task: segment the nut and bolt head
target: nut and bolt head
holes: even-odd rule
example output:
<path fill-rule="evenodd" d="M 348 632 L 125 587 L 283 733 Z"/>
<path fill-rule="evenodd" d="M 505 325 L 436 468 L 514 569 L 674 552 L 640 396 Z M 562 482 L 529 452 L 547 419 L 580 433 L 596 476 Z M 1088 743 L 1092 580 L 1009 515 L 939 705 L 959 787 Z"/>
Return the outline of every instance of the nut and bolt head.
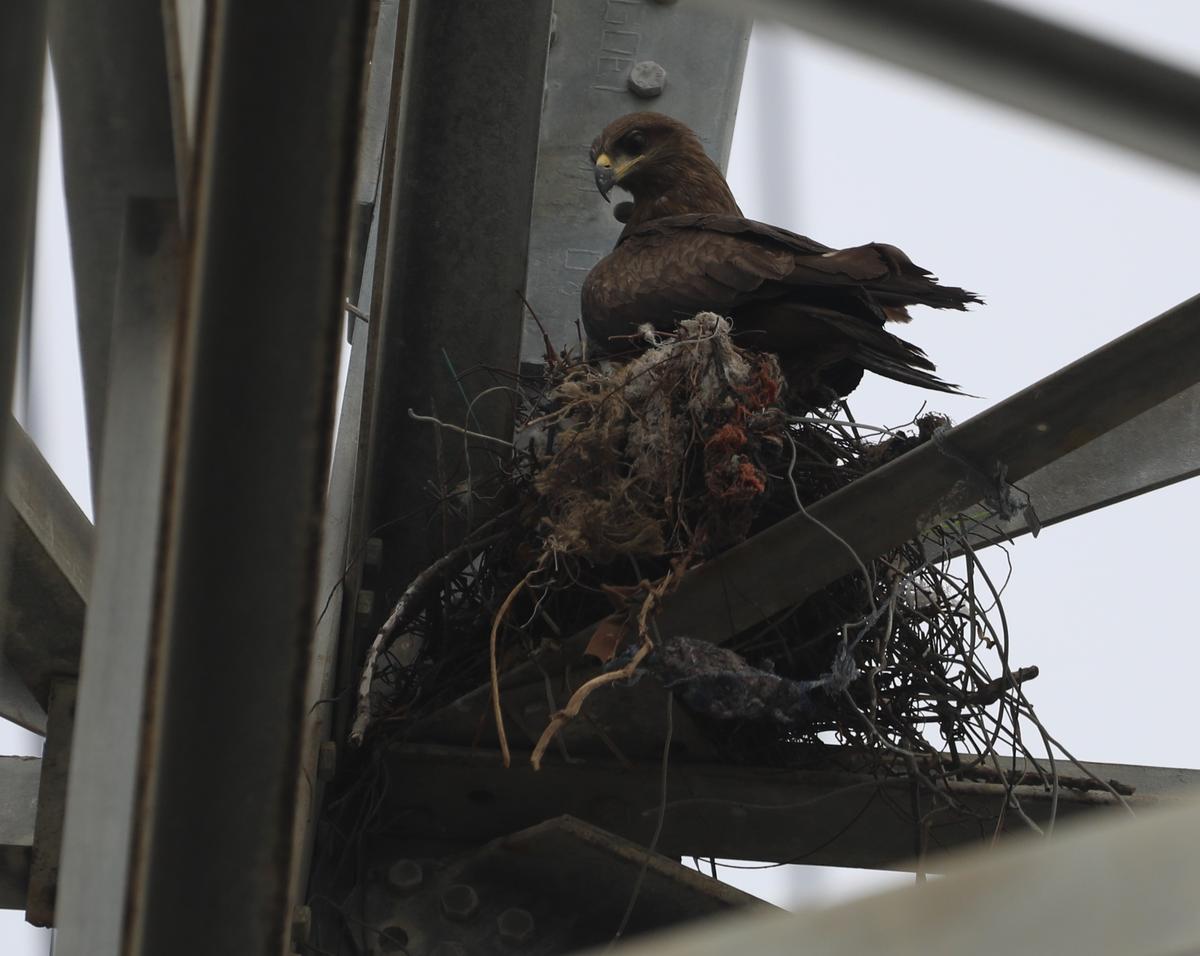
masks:
<path fill-rule="evenodd" d="M 449 919 L 460 922 L 470 919 L 477 912 L 479 905 L 479 899 L 477 894 L 471 886 L 464 884 L 453 884 L 445 889 L 441 896 L 441 905 L 443 913 Z"/>
<path fill-rule="evenodd" d="M 377 571 L 383 566 L 383 542 L 382 538 L 376 537 L 370 537 L 367 542 L 364 553 L 364 564 L 367 569 L 371 571 Z"/>
<path fill-rule="evenodd" d="M 413 892 L 421 887 L 424 877 L 422 866 L 416 861 L 409 859 L 399 859 L 388 868 L 387 881 L 398 892 L 404 894 Z"/>
<path fill-rule="evenodd" d="M 367 628 L 371 623 L 374 615 L 375 591 L 368 589 L 363 589 L 357 594 L 356 615 L 356 623 L 359 628 Z"/>
<path fill-rule="evenodd" d="M 665 88 L 667 75 L 665 68 L 653 61 L 639 61 L 631 68 L 627 81 L 628 90 L 639 97 L 647 99 L 654 98 L 662 94 Z"/>
<path fill-rule="evenodd" d="M 317 758 L 317 778 L 324 782 L 332 781 L 336 773 L 337 761 L 337 744 L 333 741 L 323 741 L 319 747 Z"/>
<path fill-rule="evenodd" d="M 497 917 L 497 927 L 500 938 L 507 943 L 515 945 L 523 944 L 533 936 L 535 928 L 534 918 L 527 910 L 518 908 L 508 908 Z"/>
<path fill-rule="evenodd" d="M 312 919 L 311 909 L 305 905 L 298 905 L 293 908 L 291 924 L 292 942 L 294 946 L 301 947 L 309 942 L 311 937 Z"/>
<path fill-rule="evenodd" d="M 382 929 L 379 934 L 378 945 L 381 951 L 392 956 L 406 956 L 406 949 L 408 942 L 408 933 L 400 926 L 392 926 Z"/>

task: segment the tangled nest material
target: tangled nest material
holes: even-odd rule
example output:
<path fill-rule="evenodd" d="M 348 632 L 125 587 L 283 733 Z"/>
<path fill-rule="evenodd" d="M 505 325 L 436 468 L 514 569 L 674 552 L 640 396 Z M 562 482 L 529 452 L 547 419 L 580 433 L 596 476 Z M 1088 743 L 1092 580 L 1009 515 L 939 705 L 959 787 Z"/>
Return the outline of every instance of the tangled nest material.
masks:
<path fill-rule="evenodd" d="M 854 748 L 877 776 L 904 774 L 938 806 L 960 806 L 947 782 L 962 779 L 1017 781 L 1001 764 L 1001 754 L 1025 757 L 1027 777 L 1057 792 L 1060 785 L 1120 791 L 1080 766 L 1080 777 L 1059 776 L 1053 752 L 1072 758 L 1043 728 L 1022 686 L 1038 669 L 1011 667 L 1001 591 L 956 521 L 945 521 L 888 554 L 855 558 L 859 570 L 719 646 L 674 634 L 652 637 L 655 610 L 685 571 L 937 435 L 947 420 L 928 414 L 898 428 L 881 428 L 789 407 L 783 374 L 773 356 L 744 351 L 732 343 L 728 321 L 703 312 L 623 364 L 599 365 L 559 360 L 540 388 L 526 391 L 512 456 L 488 491 L 492 517 L 469 530 L 463 541 L 409 584 L 367 655 L 352 741 L 401 739 L 424 718 L 490 681 L 493 718 L 507 760 L 499 675 L 606 617 L 590 648 L 608 668 L 568 693 L 532 755 L 536 766 L 558 730 L 581 711 L 587 695 L 645 669 L 673 691 L 729 760 L 789 765 L 806 746 L 835 739 Z M 1049 762 L 1024 744 L 1030 727 Z M 1010 811 L 1035 828 L 1014 797 Z"/>
<path fill-rule="evenodd" d="M 784 446 L 787 417 L 779 404 L 784 382 L 776 358 L 770 354 L 744 352 L 731 343 L 729 322 L 708 312 L 680 323 L 677 336 L 608 371 L 584 364 L 568 369 L 546 396 L 553 410 L 529 420 L 518 434 L 518 447 L 524 445 L 541 515 L 539 525 L 547 554 L 568 555 L 601 566 L 621 557 L 692 556 L 715 553 L 745 538 L 758 500 L 767 486 L 764 462 Z"/>

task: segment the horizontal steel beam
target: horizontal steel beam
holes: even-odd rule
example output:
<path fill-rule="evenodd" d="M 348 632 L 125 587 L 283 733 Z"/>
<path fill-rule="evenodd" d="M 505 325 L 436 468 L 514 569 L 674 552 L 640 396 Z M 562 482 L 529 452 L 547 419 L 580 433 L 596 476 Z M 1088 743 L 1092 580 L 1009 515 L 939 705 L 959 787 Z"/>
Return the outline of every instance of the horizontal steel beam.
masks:
<path fill-rule="evenodd" d="M 855 956 L 883 951 L 894 956 L 925 956 L 932 952 L 1006 956 L 1013 951 L 1086 953 L 1095 956 L 1159 956 L 1200 951 L 1200 804 L 1191 802 L 1134 820 L 1099 821 L 1052 840 L 964 854 L 952 863 L 946 879 L 871 897 L 831 909 L 811 909 L 788 915 L 762 914 L 724 917 L 629 944 L 621 951 L 628 956 L 726 956 L 731 953 L 753 953 L 757 956 L 791 956 L 802 939 L 804 956 Z"/>
<path fill-rule="evenodd" d="M 1194 172 L 1200 171 L 1200 76 L 1039 17 L 990 0 L 755 0 L 746 6 L 763 16 L 777 19 L 809 33 L 915 71 Z"/>
<path fill-rule="evenodd" d="M 685 763 L 677 759 L 669 767 L 668 802 L 658 848 L 660 853 L 885 869 L 912 869 L 914 829 L 909 817 L 910 785 L 904 776 L 880 780 L 861 769 L 862 763 L 850 750 L 817 747 L 811 769 L 797 770 Z M 425 852 L 444 853 L 567 813 L 645 845 L 653 834 L 660 804 L 661 764 L 649 758 L 626 766 L 599 759 L 574 764 L 548 763 L 537 773 L 519 753 L 505 770 L 497 753 L 473 748 L 408 745 L 387 752 L 387 765 L 406 784 L 390 791 L 385 814 L 389 820 L 413 821 L 410 832 L 395 834 Z M 1007 798 L 1003 784 L 983 781 L 951 784 L 951 792 L 977 816 L 938 813 L 929 833 L 929 853 L 992 838 Z M 1128 803 L 1137 812 L 1184 799 L 1200 786 L 1200 771 L 1089 763 L 1093 774 L 1136 788 Z M 1062 824 L 1120 808 L 1108 791 L 1061 788 L 1056 819 Z M 1052 794 L 1040 786 L 1020 785 L 1014 789 L 1026 814 L 1043 826 L 1049 819 Z M 1005 834 L 1029 832 L 1011 812 L 1000 826 Z M 1080 773 L 1059 761 L 1060 775 Z"/>
<path fill-rule="evenodd" d="M 15 422 L 11 422 L 11 467 L 6 485 L 6 508 L 10 511 L 12 550 L 8 588 L 7 616 L 0 637 L 8 662 L 43 709 L 47 706 L 52 678 L 78 673 L 85 609 L 91 583 L 93 527 L 27 435 Z"/>
<path fill-rule="evenodd" d="M 38 757 L 0 756 L 0 909 L 25 909 L 31 856 L 37 811 L 41 761 Z"/>

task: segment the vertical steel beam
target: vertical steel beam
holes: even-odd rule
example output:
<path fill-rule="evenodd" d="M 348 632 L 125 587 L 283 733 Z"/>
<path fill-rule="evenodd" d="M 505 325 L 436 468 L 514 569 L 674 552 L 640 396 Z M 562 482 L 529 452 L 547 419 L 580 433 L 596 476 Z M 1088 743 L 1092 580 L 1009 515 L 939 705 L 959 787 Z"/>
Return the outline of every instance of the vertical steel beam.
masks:
<path fill-rule="evenodd" d="M 31 851 L 37 811 L 41 760 L 35 757 L 0 756 L 0 909 L 20 909 L 24 907 L 28 887 Z"/>
<path fill-rule="evenodd" d="M 56 945 L 61 952 L 106 954 L 120 951 L 130 850 L 136 825 L 135 804 L 148 663 L 155 634 L 165 473 L 169 442 L 168 413 L 177 336 L 182 252 L 175 200 L 133 200 L 126 208 L 118 266 L 102 475 L 97 497 L 97 544 L 83 637 L 76 737 L 67 786 L 67 804 L 56 916 L 59 933 Z"/>
<path fill-rule="evenodd" d="M 49 11 L 48 31 L 62 126 L 63 168 L 75 290 L 93 494 L 98 499 L 103 426 L 118 268 L 126 201 L 132 197 L 175 197 L 176 179 L 162 0 L 43 0 Z"/>
<path fill-rule="evenodd" d="M 76 712 L 77 682 L 73 678 L 54 680 L 49 703 L 48 732 L 42 760 L 34 837 L 31 852 L 26 912 L 26 920 L 36 926 L 53 926 L 63 834 L 64 813 Z"/>
<path fill-rule="evenodd" d="M 486 370 L 517 371 L 523 309 L 518 293 L 525 281 L 534 179 L 552 0 L 494 0 L 481 4 L 446 3 L 442 0 L 412 0 L 410 12 L 384 293 L 371 322 L 379 325 L 379 375 L 375 389 L 370 476 L 373 526 L 406 514 L 431 501 L 426 487 L 435 459 L 435 437 L 429 425 L 409 420 L 410 406 L 462 426 L 469 418 L 464 395 L 475 395 L 494 382 Z M 442 546 L 426 539 L 423 518 L 391 528 L 385 541 L 385 577 L 398 583 Z M 512 410 L 505 394 L 495 393 L 474 405 L 470 429 L 501 437 L 511 430 Z M 446 441 L 442 463 L 449 484 L 465 476 L 461 442 Z M 489 462 L 482 455 L 473 463 L 480 471 Z"/>
<path fill-rule="evenodd" d="M 45 4 L 40 0 L 12 0 L 0 6 L 0 118 L 0 132 L 6 145 L 0 151 L 0 485 L 4 480 L 8 463 L 9 407 L 13 391 L 18 338 L 35 210 L 46 28 Z M 0 508 L 0 580 L 6 579 L 8 511 Z M 4 599 L 0 593 L 0 615 L 4 614 Z"/>
<path fill-rule="evenodd" d="M 195 154 L 197 190 L 176 422 L 179 450 L 173 478 L 172 533 L 163 568 L 164 642 L 151 669 L 142 775 L 147 784 L 137 812 L 142 828 L 131 865 L 126 952 L 150 954 L 281 953 L 287 942 L 288 884 L 304 696 L 314 622 L 320 534 L 332 431 L 345 255 L 351 207 L 367 3 L 308 0 L 272 5 L 217 1 L 210 17 L 210 54 Z"/>

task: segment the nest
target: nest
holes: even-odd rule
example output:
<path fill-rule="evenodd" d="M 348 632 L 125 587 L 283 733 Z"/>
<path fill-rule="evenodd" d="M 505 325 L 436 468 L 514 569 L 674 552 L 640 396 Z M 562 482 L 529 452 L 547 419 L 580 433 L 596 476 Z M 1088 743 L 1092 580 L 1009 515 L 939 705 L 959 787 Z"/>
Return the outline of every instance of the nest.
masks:
<path fill-rule="evenodd" d="M 642 671 L 652 674 L 686 707 L 728 761 L 800 765 L 815 746 L 835 741 L 852 747 L 869 773 L 906 776 L 938 806 L 956 806 L 950 779 L 1012 780 L 999 757 L 1022 755 L 1038 781 L 1057 789 L 1064 779 L 1025 746 L 1021 727 L 1035 727 L 1047 753 L 1055 742 L 1041 726 L 1022 686 L 1037 669 L 1009 667 L 1009 637 L 1000 604 L 1001 590 L 952 519 L 879 557 L 854 555 L 858 569 L 781 614 L 715 645 L 686 634 L 653 635 L 655 609 L 689 569 L 928 440 L 948 422 L 929 414 L 896 428 L 861 425 L 840 402 L 819 413 L 789 406 L 785 380 L 774 357 L 737 348 L 725 319 L 703 312 L 668 335 L 653 333 L 643 352 L 624 364 L 588 364 L 559 357 L 540 384 L 525 389 L 512 453 L 486 494 L 492 516 L 470 528 L 461 543 L 408 585 L 368 655 L 352 739 L 357 743 L 403 741 L 410 728 L 475 688 L 493 682 L 493 718 L 506 751 L 498 678 L 526 660 L 546 659 L 562 641 L 604 618 L 590 649 L 606 668 L 573 693 L 550 722 L 534 755 L 535 766 L 557 731 L 581 710 L 588 695 Z M 1075 785 L 1112 790 L 1084 770 Z M 934 562 L 930 553 L 961 555 Z"/>

